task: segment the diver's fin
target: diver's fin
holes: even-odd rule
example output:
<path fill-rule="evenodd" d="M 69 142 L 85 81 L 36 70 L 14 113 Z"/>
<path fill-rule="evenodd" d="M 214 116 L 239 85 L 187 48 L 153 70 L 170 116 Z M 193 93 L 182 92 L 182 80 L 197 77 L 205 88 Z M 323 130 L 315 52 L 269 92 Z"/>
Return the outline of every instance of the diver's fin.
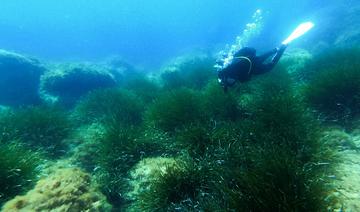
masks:
<path fill-rule="evenodd" d="M 301 24 L 300 24 L 291 34 L 287 39 L 282 42 L 282 44 L 286 45 L 288 44 L 297 38 L 303 35 L 307 32 L 312 28 L 314 27 L 314 24 L 311 22 L 306 22 Z"/>

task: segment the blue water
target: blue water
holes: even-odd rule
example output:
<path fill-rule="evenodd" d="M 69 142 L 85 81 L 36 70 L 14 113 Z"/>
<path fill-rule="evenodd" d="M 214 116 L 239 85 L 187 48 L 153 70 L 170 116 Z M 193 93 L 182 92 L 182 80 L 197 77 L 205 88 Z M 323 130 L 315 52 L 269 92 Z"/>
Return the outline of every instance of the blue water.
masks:
<path fill-rule="evenodd" d="M 334 1 L 308 1 L 276 0 L 268 1 L 212 0 L 146 0 L 75 0 L 1 0 L 0 9 L 0 48 L 15 51 L 45 59 L 58 60 L 100 60 L 113 55 L 119 55 L 133 63 L 147 67 L 157 67 L 170 58 L 195 49 L 213 50 L 222 48 L 225 44 L 233 42 L 235 37 L 242 31 L 256 9 L 262 9 L 264 13 L 265 27 L 261 34 L 252 43 L 255 47 L 266 48 L 271 48 L 278 44 L 299 22 L 314 18 L 314 11 Z"/>

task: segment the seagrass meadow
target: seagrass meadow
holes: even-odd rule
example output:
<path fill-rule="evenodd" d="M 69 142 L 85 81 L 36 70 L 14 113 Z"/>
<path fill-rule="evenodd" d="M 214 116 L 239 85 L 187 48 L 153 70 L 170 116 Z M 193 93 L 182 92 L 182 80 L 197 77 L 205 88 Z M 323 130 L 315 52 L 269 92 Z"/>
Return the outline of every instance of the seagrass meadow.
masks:
<path fill-rule="evenodd" d="M 76 0 L 0 0 L 0 212 L 356 212 L 360 209 L 360 0 L 299 1 L 285 0 L 253 0 L 249 1 L 229 0 L 145 0 Z"/>
<path fill-rule="evenodd" d="M 356 48 L 333 49 L 313 55 L 302 64 L 294 63 L 299 55 L 292 53 L 270 73 L 257 77 L 226 92 L 217 83 L 212 70 L 213 58 L 209 55 L 186 56 L 164 68 L 160 74 L 150 76 L 134 69 L 130 72 L 117 72 L 116 77 L 110 68 L 76 73 L 94 75 L 106 71 L 114 79 L 115 85 L 93 89 L 69 104 L 48 99 L 30 106 L 9 106 L 1 109 L 0 197 L 3 211 L 52 210 L 139 211 L 333 211 L 359 207 L 341 191 L 346 183 L 351 183 L 342 178 L 346 155 L 357 153 L 359 146 L 358 111 L 360 90 L 357 81 L 360 75 Z M 30 195 L 38 189 L 53 189 L 59 189 L 58 193 L 44 192 L 37 196 Z M 72 86 L 73 75 L 69 74 L 69 79 L 62 77 L 62 81 Z M 63 179 L 70 179 L 67 184 L 57 180 L 56 176 L 65 173 Z M 344 58 L 342 64 L 334 63 L 333 56 Z M 307 78 L 299 80 L 299 73 L 306 74 Z M 87 77 L 77 77 L 86 81 Z"/>

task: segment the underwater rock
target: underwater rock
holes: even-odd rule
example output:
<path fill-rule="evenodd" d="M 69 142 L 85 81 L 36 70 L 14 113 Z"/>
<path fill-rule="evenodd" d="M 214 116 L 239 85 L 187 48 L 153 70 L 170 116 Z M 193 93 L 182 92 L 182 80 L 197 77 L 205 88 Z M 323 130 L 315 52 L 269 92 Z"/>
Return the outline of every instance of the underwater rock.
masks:
<path fill-rule="evenodd" d="M 285 66 L 288 73 L 296 80 L 301 80 L 305 77 L 306 73 L 304 73 L 304 68 L 307 62 L 312 59 L 312 55 L 306 50 L 297 48 L 298 49 L 293 49 L 285 54 L 284 55 L 281 60 L 281 64 Z"/>
<path fill-rule="evenodd" d="M 102 67 L 82 64 L 71 64 L 66 66 L 61 66 L 56 69 L 47 72 L 41 77 L 40 90 L 41 97 L 47 102 L 54 103 L 58 102 L 66 106 L 71 106 L 81 97 L 88 93 L 89 91 L 97 89 L 102 88 L 112 87 L 116 85 L 116 81 L 114 76 L 110 72 L 108 69 Z"/>
<path fill-rule="evenodd" d="M 10 52 L 0 49 L 0 104 L 8 106 L 12 106 L 31 105 L 40 103 L 40 98 L 38 93 L 40 78 L 41 74 L 45 72 L 46 69 L 40 65 L 38 61 L 34 59 L 26 57 L 16 53 Z"/>
<path fill-rule="evenodd" d="M 129 63 L 123 58 L 120 56 L 111 56 L 104 61 L 103 66 L 106 66 L 113 75 L 118 82 L 122 83 L 129 78 L 129 75 L 131 75 L 138 72 L 137 71 L 136 68 Z"/>
<path fill-rule="evenodd" d="M 3 212 L 30 211 L 111 211 L 111 206 L 106 201 L 105 197 L 97 190 L 91 187 L 91 180 L 89 175 L 77 168 L 65 168 L 63 169 L 59 169 L 54 173 L 45 178 L 38 181 L 34 189 L 22 196 L 18 196 L 6 203 L 2 210 Z"/>
<path fill-rule="evenodd" d="M 330 177 L 335 178 L 334 184 L 335 188 L 333 194 L 335 196 L 339 199 L 339 203 L 336 211 L 360 211 L 360 177 L 359 179 L 360 171 L 360 157 L 359 153 L 360 141 L 360 135 L 358 130 L 354 130 L 351 134 L 347 134 L 343 132 L 338 132 L 341 130 L 334 130 L 327 132 L 330 134 L 335 134 L 331 137 L 327 139 L 331 140 L 336 138 L 340 143 L 343 147 L 344 140 L 347 139 L 351 141 L 351 145 L 346 145 L 347 148 L 339 148 L 337 153 L 337 157 L 341 159 L 341 163 L 337 166 L 335 175 Z"/>
<path fill-rule="evenodd" d="M 75 131 L 74 139 L 69 140 L 73 143 L 69 144 L 74 147 L 68 152 L 70 164 L 75 164 L 80 167 L 90 172 L 96 170 L 96 158 L 99 158 L 99 147 L 101 144 L 101 139 L 103 139 L 105 132 L 105 128 L 102 124 L 98 123 L 92 123 L 94 124 L 82 126 Z"/>
<path fill-rule="evenodd" d="M 360 19 L 360 6 L 354 2 L 348 1 L 337 1 L 334 3 L 330 3 L 320 9 L 315 10 L 315 12 L 311 15 L 316 22 L 317 27 L 316 27 L 313 35 L 309 36 L 309 40 L 306 42 L 309 48 L 315 51 L 320 50 L 325 45 L 319 46 L 313 44 L 319 43 L 319 37 L 322 43 L 327 43 L 329 47 L 334 46 L 341 47 L 345 47 L 358 46 L 360 43 L 360 31 L 358 30 L 360 27 L 360 21 L 356 21 Z"/>
<path fill-rule="evenodd" d="M 10 109 L 10 107 L 2 105 L 0 105 L 0 113 L 4 112 L 5 111 L 9 111 Z"/>
<path fill-rule="evenodd" d="M 217 180 L 215 179 L 209 179 L 211 168 L 204 164 L 199 164 L 186 156 L 177 158 L 165 158 L 159 157 L 146 159 L 142 161 L 135 167 L 131 173 L 130 185 L 134 189 L 127 194 L 131 200 L 126 211 L 135 212 L 141 211 L 145 212 L 162 211 L 226 211 L 224 210 L 219 210 L 220 208 L 217 200 L 213 198 L 213 194 L 210 190 L 211 185 L 210 180 Z"/>
<path fill-rule="evenodd" d="M 322 135 L 322 142 L 326 143 L 330 146 L 335 149 L 342 150 L 349 149 L 353 149 L 353 150 L 357 148 L 353 138 L 354 137 L 347 133 L 342 129 L 332 128 L 334 129 L 329 129 L 323 132 Z"/>
<path fill-rule="evenodd" d="M 343 30 L 339 32 L 335 41 L 335 45 L 340 46 L 351 46 L 358 45 L 360 44 L 359 39 L 360 41 L 360 32 L 359 30 L 360 26 L 360 22 L 355 20 L 360 20 L 360 6 L 351 5 L 351 6 L 346 7 L 347 9 L 346 14 L 342 20 L 346 23 L 342 29 Z"/>
<path fill-rule="evenodd" d="M 128 199 L 136 200 L 139 195 L 145 190 L 148 190 L 153 180 L 158 176 L 166 173 L 166 169 L 171 166 L 175 166 L 177 162 L 174 158 L 157 157 L 155 158 L 146 158 L 142 160 L 136 165 L 134 167 L 130 172 L 130 179 L 129 183 L 132 190 L 127 194 Z"/>
<path fill-rule="evenodd" d="M 144 100 L 144 102 L 151 102 L 155 98 L 158 93 L 160 89 L 157 76 L 153 73 L 151 73 L 155 76 L 151 76 L 149 72 L 145 70 L 141 67 L 136 67 L 129 63 L 123 58 L 119 56 L 112 56 L 105 60 L 102 65 L 108 68 L 110 72 L 115 78 L 119 86 L 119 87 L 133 91 L 133 92 Z"/>
<path fill-rule="evenodd" d="M 215 59 L 211 55 L 204 53 L 196 53 L 192 54 L 186 55 L 176 58 L 161 70 L 161 75 L 160 77 L 164 87 L 170 89 L 178 88 L 182 87 L 195 88 L 199 89 L 204 87 L 209 81 L 215 77 L 215 72 L 213 66 L 215 63 Z"/>

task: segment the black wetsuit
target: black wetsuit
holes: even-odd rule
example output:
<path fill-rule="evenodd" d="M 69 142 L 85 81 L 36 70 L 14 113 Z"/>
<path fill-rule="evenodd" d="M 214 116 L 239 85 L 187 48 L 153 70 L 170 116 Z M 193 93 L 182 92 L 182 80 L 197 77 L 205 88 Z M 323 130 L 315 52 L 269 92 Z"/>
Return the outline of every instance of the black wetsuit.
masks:
<path fill-rule="evenodd" d="M 286 46 L 284 45 L 279 48 L 276 48 L 259 56 L 256 56 L 256 49 L 247 47 L 241 49 L 234 54 L 234 58 L 231 64 L 226 67 L 218 72 L 219 81 L 225 89 L 232 86 L 237 82 L 245 82 L 250 80 L 252 75 L 257 75 L 265 73 L 271 70 L 277 64 L 286 48 Z M 271 55 L 276 55 L 269 62 L 265 63 L 265 62 Z"/>

